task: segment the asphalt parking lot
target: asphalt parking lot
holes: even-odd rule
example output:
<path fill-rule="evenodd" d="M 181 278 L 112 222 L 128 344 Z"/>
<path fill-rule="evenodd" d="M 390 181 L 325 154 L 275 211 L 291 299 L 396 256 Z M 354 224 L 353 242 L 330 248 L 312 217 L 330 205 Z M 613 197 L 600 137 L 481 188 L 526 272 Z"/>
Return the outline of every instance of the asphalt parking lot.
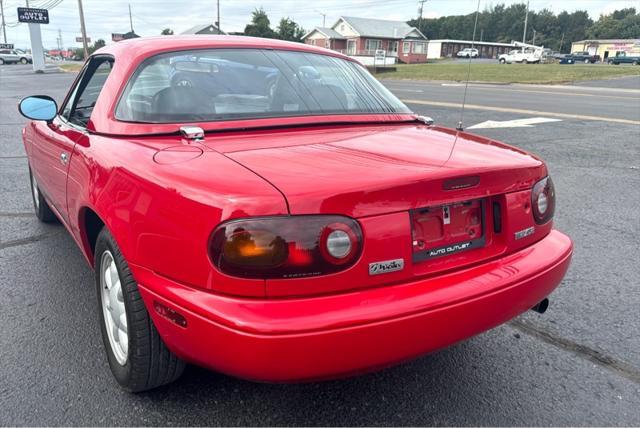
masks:
<path fill-rule="evenodd" d="M 100 337 L 93 275 L 72 239 L 60 225 L 41 225 L 32 213 L 26 159 L 19 134 L 24 121 L 15 108 L 21 96 L 47 93 L 60 101 L 75 75 L 51 72 L 34 76 L 29 66 L 0 66 L 0 321 L 0 425 L 640 425 L 640 289 L 637 247 L 640 237 L 640 80 L 630 88 L 597 88 L 598 83 L 576 87 L 469 85 L 464 120 L 465 128 L 491 120 L 500 122 L 539 117 L 560 120 L 527 127 L 475 128 L 476 132 L 540 154 L 547 162 L 557 190 L 556 226 L 575 240 L 575 254 L 571 268 L 559 289 L 551 297 L 551 306 L 546 314 L 527 313 L 510 323 L 452 347 L 393 368 L 360 377 L 321 383 L 287 385 L 255 384 L 190 366 L 178 382 L 151 392 L 135 395 L 121 391 L 110 373 Z M 441 125 L 457 125 L 464 86 L 429 82 L 387 81 L 383 82 L 415 111 L 432 117 Z"/>

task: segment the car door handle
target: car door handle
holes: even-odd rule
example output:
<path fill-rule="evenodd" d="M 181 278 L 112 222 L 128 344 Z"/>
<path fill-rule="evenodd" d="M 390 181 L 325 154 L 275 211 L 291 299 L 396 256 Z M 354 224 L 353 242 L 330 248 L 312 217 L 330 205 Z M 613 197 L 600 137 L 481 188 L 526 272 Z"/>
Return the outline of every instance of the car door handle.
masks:
<path fill-rule="evenodd" d="M 61 164 L 66 166 L 68 162 L 68 157 L 69 159 L 68 153 L 64 152 L 63 151 L 60 155 L 60 162 L 63 163 Z"/>

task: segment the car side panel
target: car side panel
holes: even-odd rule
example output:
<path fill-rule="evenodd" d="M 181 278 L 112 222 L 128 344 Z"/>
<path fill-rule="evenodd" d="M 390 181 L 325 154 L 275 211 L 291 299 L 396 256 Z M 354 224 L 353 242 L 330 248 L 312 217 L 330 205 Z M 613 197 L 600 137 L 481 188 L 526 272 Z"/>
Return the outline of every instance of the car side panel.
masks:
<path fill-rule="evenodd" d="M 88 262 L 93 263 L 92 249 L 84 227 L 86 210 L 90 209 L 96 213 L 113 234 L 127 260 L 193 286 L 234 294 L 260 296 L 265 294 L 264 280 L 227 278 L 212 267 L 208 257 L 208 238 L 219 222 L 238 217 L 284 214 L 289 213 L 284 197 L 266 181 L 220 154 L 204 148 L 201 156 L 187 161 L 165 165 L 154 162 L 154 156 L 159 150 L 181 146 L 179 137 L 169 137 L 165 140 L 155 138 L 152 143 L 142 140 L 137 141 L 88 135 L 76 144 L 68 180 L 68 202 L 71 220 L 71 231 L 82 244 Z"/>

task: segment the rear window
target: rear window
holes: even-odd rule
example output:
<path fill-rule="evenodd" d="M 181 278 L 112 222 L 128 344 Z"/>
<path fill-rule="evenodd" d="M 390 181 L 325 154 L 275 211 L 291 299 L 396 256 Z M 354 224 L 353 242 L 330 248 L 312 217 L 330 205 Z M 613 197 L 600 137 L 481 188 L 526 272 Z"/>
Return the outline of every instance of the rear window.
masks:
<path fill-rule="evenodd" d="M 116 108 L 116 119 L 124 121 L 154 123 L 169 123 L 328 114 L 372 113 L 410 113 L 409 109 L 393 95 L 361 66 L 353 62 L 330 56 L 301 52 L 253 49 L 211 49 L 205 50 L 176 52 L 155 56 L 145 61 L 132 76 Z"/>

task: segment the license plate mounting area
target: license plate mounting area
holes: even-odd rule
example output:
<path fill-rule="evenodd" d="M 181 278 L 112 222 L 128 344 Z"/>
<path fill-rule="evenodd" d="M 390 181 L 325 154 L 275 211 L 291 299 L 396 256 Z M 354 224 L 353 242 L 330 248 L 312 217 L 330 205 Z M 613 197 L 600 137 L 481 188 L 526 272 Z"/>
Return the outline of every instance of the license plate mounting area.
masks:
<path fill-rule="evenodd" d="M 471 200 L 410 210 L 412 229 L 413 262 L 418 262 L 438 257 L 442 257 L 485 246 L 485 203 L 484 199 Z"/>

